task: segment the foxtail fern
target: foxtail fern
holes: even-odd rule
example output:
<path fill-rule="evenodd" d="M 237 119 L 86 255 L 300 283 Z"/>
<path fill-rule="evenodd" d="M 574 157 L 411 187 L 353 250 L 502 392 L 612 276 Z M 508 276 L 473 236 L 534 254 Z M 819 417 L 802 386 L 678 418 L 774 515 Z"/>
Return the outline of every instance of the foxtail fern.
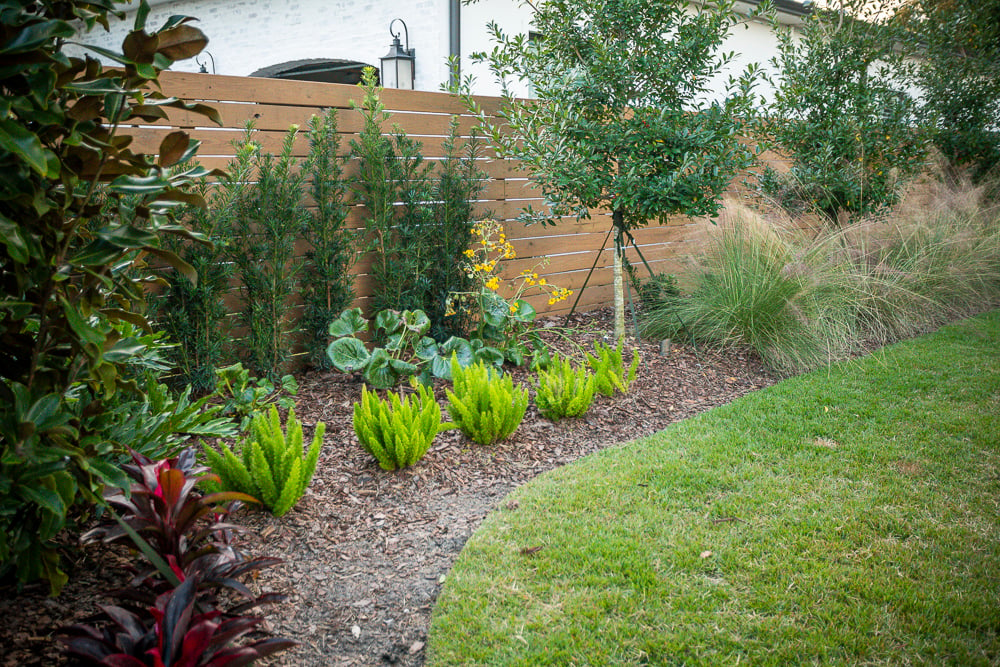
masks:
<path fill-rule="evenodd" d="M 222 444 L 220 452 L 205 444 L 204 452 L 209 465 L 218 476 L 224 489 L 248 494 L 256 498 L 276 516 L 281 516 L 290 510 L 303 495 L 315 471 L 325 430 L 325 424 L 321 422 L 316 424 L 312 442 L 307 452 L 303 452 L 303 434 L 300 422 L 296 419 L 293 409 L 289 409 L 285 432 L 283 432 L 277 408 L 272 406 L 268 412 L 257 414 L 251 422 L 250 436 L 242 442 L 239 453 Z"/>

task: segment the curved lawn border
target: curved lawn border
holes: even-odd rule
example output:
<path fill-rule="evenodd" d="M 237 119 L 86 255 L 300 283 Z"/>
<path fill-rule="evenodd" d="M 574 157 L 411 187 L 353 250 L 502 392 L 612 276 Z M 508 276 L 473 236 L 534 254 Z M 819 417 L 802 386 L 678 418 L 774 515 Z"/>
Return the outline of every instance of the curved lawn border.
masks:
<path fill-rule="evenodd" d="M 434 613 L 428 644 L 428 665 L 803 664 L 997 664 L 1000 656 L 1000 311 L 994 311 L 856 360 L 788 380 L 675 425 L 651 437 L 604 451 L 539 477 L 511 494 L 469 541 L 447 579 Z"/>

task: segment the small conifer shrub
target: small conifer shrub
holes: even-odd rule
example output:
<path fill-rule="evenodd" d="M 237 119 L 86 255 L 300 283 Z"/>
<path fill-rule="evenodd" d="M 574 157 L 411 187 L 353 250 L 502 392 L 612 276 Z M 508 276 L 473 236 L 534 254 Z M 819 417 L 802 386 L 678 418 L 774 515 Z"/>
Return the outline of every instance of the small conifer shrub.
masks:
<path fill-rule="evenodd" d="M 303 452 L 303 436 L 301 423 L 296 419 L 293 409 L 289 409 L 284 433 L 277 408 L 273 404 L 267 413 L 258 413 L 251 422 L 249 437 L 242 442 L 239 454 L 222 444 L 221 453 L 206 445 L 204 451 L 208 463 L 220 479 L 224 489 L 246 493 L 258 499 L 276 516 L 281 516 L 290 510 L 303 495 L 315 470 L 325 429 L 325 423 L 317 422 L 312 442 L 307 452 Z"/>
<path fill-rule="evenodd" d="M 632 382 L 635 378 L 640 361 L 639 349 L 634 349 L 630 366 L 626 371 L 623 359 L 623 344 L 620 340 L 615 348 L 597 341 L 595 345 L 595 351 L 596 355 L 586 354 L 586 363 L 594 375 L 596 391 L 605 396 L 611 396 L 617 391 L 627 393 Z"/>
<path fill-rule="evenodd" d="M 470 439 L 479 444 L 488 445 L 508 437 L 522 421 L 529 399 L 527 389 L 520 385 L 515 389 L 510 375 L 501 375 L 499 371 L 480 362 L 463 368 L 453 356 L 451 363 L 451 370 L 455 391 L 447 390 L 448 403 L 447 409 L 458 428 Z"/>
<path fill-rule="evenodd" d="M 539 371 L 536 386 L 536 404 L 542 417 L 555 421 L 567 417 L 576 417 L 584 414 L 592 403 L 596 385 L 594 377 L 585 365 L 575 369 L 570 360 L 559 355 L 553 355 L 553 360 L 548 368 Z"/>
<path fill-rule="evenodd" d="M 402 397 L 395 393 L 388 393 L 388 400 L 383 400 L 363 386 L 361 400 L 354 405 L 353 427 L 363 448 L 374 456 L 381 467 L 389 471 L 409 466 L 421 459 L 437 434 L 454 426 L 450 423 L 442 424 L 440 407 L 429 387 L 414 383 L 416 391 L 414 395 Z"/>

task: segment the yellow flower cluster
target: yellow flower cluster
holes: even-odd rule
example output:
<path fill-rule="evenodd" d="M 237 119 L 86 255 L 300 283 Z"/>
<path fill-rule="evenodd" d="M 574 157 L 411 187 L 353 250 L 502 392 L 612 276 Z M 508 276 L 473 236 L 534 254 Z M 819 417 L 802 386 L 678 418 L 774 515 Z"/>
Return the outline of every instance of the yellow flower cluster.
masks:
<path fill-rule="evenodd" d="M 551 292 L 548 302 L 549 306 L 567 299 L 573 294 L 572 290 L 565 288 L 558 288 Z"/>

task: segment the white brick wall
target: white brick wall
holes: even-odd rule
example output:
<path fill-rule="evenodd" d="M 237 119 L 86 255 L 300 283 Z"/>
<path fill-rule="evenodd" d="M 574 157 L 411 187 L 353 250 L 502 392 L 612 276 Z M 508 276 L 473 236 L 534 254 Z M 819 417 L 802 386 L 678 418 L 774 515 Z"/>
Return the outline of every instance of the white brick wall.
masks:
<path fill-rule="evenodd" d="M 194 16 L 210 41 L 207 50 L 214 56 L 217 74 L 245 76 L 262 68 L 295 60 L 316 58 L 354 60 L 378 67 L 392 40 L 387 27 L 394 18 L 402 18 L 408 28 L 410 46 L 416 49 L 416 90 L 437 91 L 449 77 L 447 62 L 449 51 L 449 0 L 421 0 L 399 3 L 388 0 L 154 0 L 148 25 L 157 27 L 168 17 L 175 14 Z M 511 34 L 529 31 L 531 11 L 516 0 L 481 0 L 461 7 L 461 45 L 464 73 L 476 76 L 475 92 L 492 96 L 500 92 L 485 66 L 474 67 L 467 61 L 470 52 L 492 49 L 485 24 L 493 19 Z M 758 23 L 746 30 L 737 27 L 725 48 L 740 53 L 734 73 L 752 59 L 764 64 L 775 54 L 775 42 L 769 28 Z M 125 21 L 114 24 L 110 35 L 99 27 L 82 41 L 118 50 L 132 20 L 131 14 Z M 174 70 L 199 71 L 194 59 L 174 64 Z M 721 92 L 724 82 L 723 76 L 714 87 Z"/>
<path fill-rule="evenodd" d="M 148 22 L 149 27 L 159 27 L 170 15 L 181 14 L 199 18 L 197 25 L 210 39 L 207 49 L 214 57 L 217 74 L 244 76 L 265 67 L 294 60 L 312 58 L 356 60 L 378 67 L 380 57 L 387 53 L 392 40 L 388 28 L 393 18 L 401 18 L 407 24 L 411 47 L 416 49 L 416 89 L 436 91 L 448 77 L 446 62 L 448 50 L 448 0 L 419 0 L 415 2 L 388 2 L 376 0 L 169 0 L 154 4 Z M 113 25 L 110 35 L 98 27 L 81 41 L 118 50 L 134 18 L 131 14 L 126 20 Z M 194 72 L 199 70 L 194 60 L 175 63 L 173 70 Z"/>

